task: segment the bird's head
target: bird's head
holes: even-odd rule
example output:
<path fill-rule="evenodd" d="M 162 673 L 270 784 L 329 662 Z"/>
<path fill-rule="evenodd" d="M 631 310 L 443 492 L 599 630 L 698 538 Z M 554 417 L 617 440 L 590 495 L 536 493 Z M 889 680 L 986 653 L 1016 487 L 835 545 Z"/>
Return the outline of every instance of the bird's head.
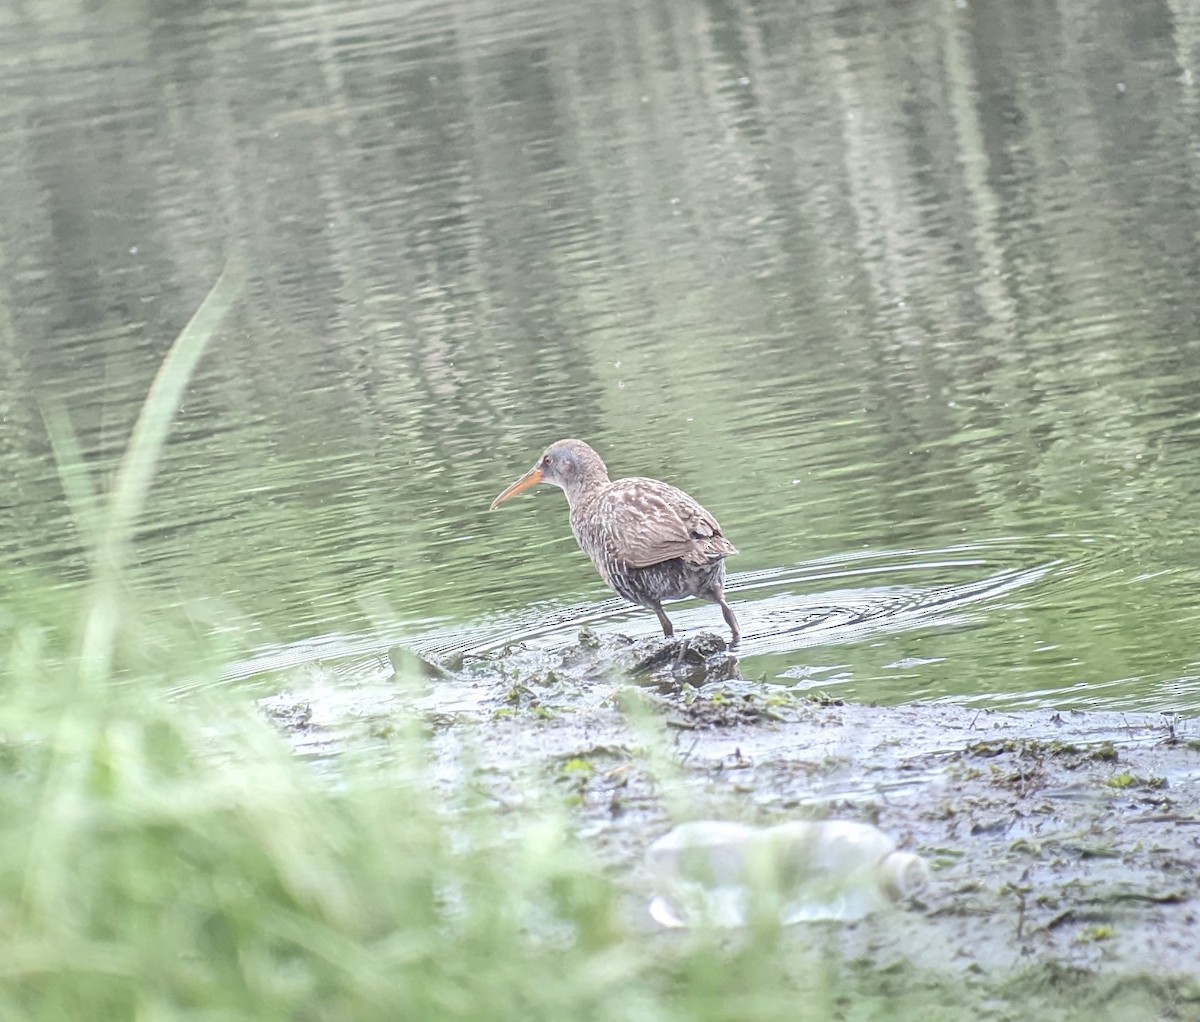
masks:
<path fill-rule="evenodd" d="M 601 457 L 585 442 L 575 439 L 564 439 L 552 444 L 542 455 L 534 467 L 504 490 L 490 505 L 493 510 L 512 497 L 541 483 L 557 486 L 565 491 L 569 499 L 582 488 L 608 481 L 607 470 Z"/>

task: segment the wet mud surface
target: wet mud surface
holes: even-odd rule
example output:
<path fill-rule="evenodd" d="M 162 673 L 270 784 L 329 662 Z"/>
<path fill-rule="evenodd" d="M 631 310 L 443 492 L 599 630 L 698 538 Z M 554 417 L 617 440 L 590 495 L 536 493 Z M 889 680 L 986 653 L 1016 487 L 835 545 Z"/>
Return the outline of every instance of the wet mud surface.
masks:
<path fill-rule="evenodd" d="M 577 642 L 557 651 L 511 648 L 439 665 L 400 650 L 368 662 L 311 668 L 262 706 L 303 755 L 331 761 L 350 743 L 391 741 L 401 721 L 419 715 L 435 753 L 438 783 L 469 783 L 506 812 L 552 791 L 574 813 L 580 835 L 628 887 L 631 918 L 650 929 L 643 849 L 681 819 L 699 817 L 769 824 L 800 818 L 836 817 L 871 822 L 929 862 L 933 880 L 919 901 L 852 924 L 798 924 L 794 934 L 870 971 L 876 985 L 896 974 L 943 977 L 973 1011 L 1007 985 L 1060 998 L 1066 1018 L 1080 991 L 1125 1018 L 1200 1018 L 1200 730 L 1195 721 L 1157 715 L 1054 711 L 1004 713 L 939 704 L 873 708 L 743 678 L 719 636 L 701 632 L 684 641 L 601 639 L 584 630 Z"/>

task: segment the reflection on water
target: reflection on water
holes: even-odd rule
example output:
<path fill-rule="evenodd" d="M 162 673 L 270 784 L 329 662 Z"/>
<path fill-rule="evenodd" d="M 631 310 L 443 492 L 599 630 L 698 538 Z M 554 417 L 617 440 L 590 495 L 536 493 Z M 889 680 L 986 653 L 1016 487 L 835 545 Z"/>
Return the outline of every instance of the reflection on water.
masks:
<path fill-rule="evenodd" d="M 205 362 L 187 401 L 145 525 L 139 583 L 156 602 L 203 598 L 258 623 L 262 645 L 279 649 L 441 634 L 486 642 L 549 622 L 549 637 L 586 618 L 649 633 L 648 615 L 611 604 L 570 537 L 560 494 L 540 494 L 522 515 L 489 516 L 489 499 L 553 439 L 576 434 L 599 448 L 615 475 L 650 474 L 681 485 L 714 511 L 744 554 L 732 562 L 750 672 L 835 686 L 866 699 L 945 697 L 1052 702 L 1075 685 L 1111 704 L 1200 709 L 1194 641 L 1200 550 L 1193 508 L 1200 477 L 1200 233 L 1195 126 L 1200 14 L 1160 2 L 1036 7 L 879 3 L 628 5 L 319 2 L 108 9 L 59 1 L 0 10 L 0 469 L 0 574 L 6 589 L 81 576 L 86 567 L 49 455 L 41 409 L 64 405 L 103 484 L 163 351 L 232 252 L 255 268 L 250 297 Z M 682 611 L 681 627 L 712 626 L 713 607 Z"/>

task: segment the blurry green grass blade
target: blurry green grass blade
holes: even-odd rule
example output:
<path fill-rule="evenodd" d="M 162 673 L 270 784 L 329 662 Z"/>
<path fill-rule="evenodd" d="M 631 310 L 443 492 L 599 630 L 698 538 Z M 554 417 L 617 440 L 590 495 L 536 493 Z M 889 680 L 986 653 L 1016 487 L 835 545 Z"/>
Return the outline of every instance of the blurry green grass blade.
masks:
<path fill-rule="evenodd" d="M 191 375 L 211 338 L 244 287 L 245 275 L 240 264 L 229 264 L 170 348 L 152 384 L 122 458 L 107 507 L 102 510 L 83 469 L 83 458 L 64 414 L 56 424 L 53 413 L 47 418 L 66 491 L 74 509 L 81 509 L 85 527 L 96 532 L 94 577 L 85 610 L 75 690 L 65 694 L 67 707 L 57 722 L 41 807 L 33 824 L 24 876 L 24 895 L 27 905 L 38 906 L 50 916 L 60 915 L 70 889 L 68 864 L 53 851 L 69 843 L 76 828 L 89 774 L 104 762 L 104 727 L 92 703 L 99 686 L 110 677 L 120 619 L 119 595 L 126 552 L 136 520 L 143 507 L 167 434 Z"/>
<path fill-rule="evenodd" d="M 54 455 L 58 474 L 76 526 L 83 535 L 89 554 L 94 561 L 102 530 L 100 498 L 93 484 L 66 409 L 56 403 L 41 410 Z"/>
<path fill-rule="evenodd" d="M 119 616 L 116 605 L 126 554 L 137 517 L 143 508 L 172 421 L 182 401 L 183 392 L 205 348 L 244 287 L 246 277 L 241 263 L 230 262 L 167 353 L 151 386 L 121 460 L 109 498 L 106 520 L 96 548 L 92 592 L 87 605 L 80 651 L 80 682 L 87 685 L 104 680 L 110 671 Z"/>
<path fill-rule="evenodd" d="M 109 503 L 104 552 L 110 569 L 121 568 L 123 549 L 131 537 L 135 521 L 142 509 L 172 421 L 181 403 L 184 391 L 204 350 L 245 285 L 245 274 L 242 265 L 231 261 L 167 353 L 147 395 L 118 469 Z"/>

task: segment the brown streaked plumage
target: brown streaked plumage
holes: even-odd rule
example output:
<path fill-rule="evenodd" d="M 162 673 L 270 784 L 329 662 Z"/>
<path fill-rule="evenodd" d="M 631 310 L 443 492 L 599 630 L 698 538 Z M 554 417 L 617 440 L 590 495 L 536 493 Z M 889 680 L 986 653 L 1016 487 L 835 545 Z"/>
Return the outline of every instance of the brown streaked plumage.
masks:
<path fill-rule="evenodd" d="M 492 510 L 520 492 L 544 482 L 562 488 L 569 502 L 571 526 L 580 548 L 590 557 L 606 583 L 626 600 L 654 610 L 667 637 L 673 636 L 673 627 L 662 608 L 662 600 L 698 597 L 718 603 L 732 634 L 732 646 L 741 638 L 736 618 L 724 595 L 724 558 L 739 552 L 724 536 L 715 518 L 690 495 L 671 485 L 655 479 L 636 477 L 610 481 L 605 463 L 589 445 L 578 439 L 565 439 L 550 445 L 533 468 L 507 488 L 491 503 Z"/>

